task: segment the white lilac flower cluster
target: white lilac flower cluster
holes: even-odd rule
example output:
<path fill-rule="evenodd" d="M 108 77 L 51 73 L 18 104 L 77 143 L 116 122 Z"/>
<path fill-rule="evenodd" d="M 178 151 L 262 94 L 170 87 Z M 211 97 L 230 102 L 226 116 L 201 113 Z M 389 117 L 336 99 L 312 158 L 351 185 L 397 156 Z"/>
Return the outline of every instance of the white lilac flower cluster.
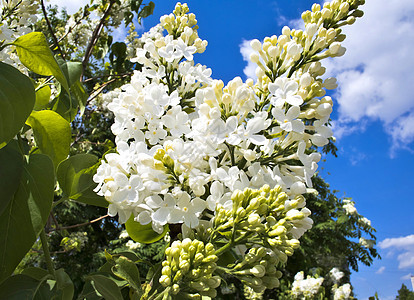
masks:
<path fill-rule="evenodd" d="M 296 299 L 315 299 L 323 293 L 323 289 L 322 284 L 325 280 L 324 277 L 318 276 L 310 276 L 309 274 L 305 280 L 303 271 L 296 273 L 292 287 L 291 292 L 292 296 Z M 352 291 L 351 286 L 348 282 L 342 285 L 339 285 L 339 281 L 344 277 L 344 273 L 337 268 L 333 268 L 329 273 L 329 277 L 333 283 L 332 290 L 333 300 L 341 300 L 350 299 Z"/>
<path fill-rule="evenodd" d="M 333 297 L 334 300 L 339 300 L 350 299 L 352 291 L 350 283 L 346 283 L 342 285 L 339 286 L 339 281 L 343 278 L 345 274 L 337 268 L 333 268 L 329 273 L 330 278 L 334 284 L 332 287 Z"/>
<path fill-rule="evenodd" d="M 8 0 L 10 1 L 0 0 L 0 47 L 5 44 L 12 43 L 15 39 L 32 31 L 32 27 L 37 20 L 37 11 L 39 7 L 39 1 L 23 0 Z M 27 72 L 25 67 L 20 62 L 16 54 L 11 47 L 7 47 L 0 51 L 0 61 L 11 65 L 17 68 L 21 71 L 25 73 Z"/>
<path fill-rule="evenodd" d="M 341 300 L 350 299 L 352 291 L 351 286 L 349 283 L 347 283 L 343 285 L 335 289 L 335 288 L 333 289 L 334 295 L 334 300 Z"/>
<path fill-rule="evenodd" d="M 317 169 L 321 154 L 311 150 L 328 144 L 333 133 L 328 125 L 333 101 L 324 91 L 336 87 L 335 78 L 321 79 L 325 71 L 319 60 L 326 57 L 343 55 L 344 49 L 340 43 L 345 37 L 339 27 L 353 22 L 356 9 L 363 0 L 335 0 L 331 3 L 325 3 L 323 9 L 318 5 L 302 15 L 306 26 L 306 31 L 284 28 L 281 36 L 266 37 L 263 44 L 257 40 L 251 42 L 255 52 L 251 58 L 257 65 L 258 82 L 244 81 L 238 77 L 225 84 L 220 80 L 212 80 L 210 69 L 193 61 L 194 54 L 204 52 L 208 42 L 199 39 L 197 21 L 194 14 L 190 13 L 186 4 L 177 4 L 172 14 L 161 17 L 159 25 L 141 38 L 142 48 L 137 49 L 134 61 L 142 65 L 142 70 L 134 72 L 130 83 L 124 86 L 108 106 L 116 118 L 111 129 L 116 137 L 117 153 L 108 153 L 93 178 L 97 185 L 95 191 L 109 202 L 108 212 L 112 217 L 118 214 L 121 224 L 131 217 L 142 224 L 152 224 L 153 229 L 159 233 L 167 223 L 182 223 L 191 228 L 198 227 L 201 216 L 214 214 L 218 206 L 232 210 L 231 196 L 235 190 L 258 189 L 267 184 L 272 190 L 279 185 L 288 197 L 285 209 L 295 215 L 298 206 L 288 204 L 300 195 L 312 190 L 311 178 Z"/>
<path fill-rule="evenodd" d="M 302 271 L 296 274 L 294 278 L 294 282 L 293 282 L 291 291 L 294 298 L 299 299 L 311 299 L 319 293 L 324 279 L 323 277 L 314 278 L 314 277 L 308 275 L 306 279 L 304 277 L 304 272 Z"/>

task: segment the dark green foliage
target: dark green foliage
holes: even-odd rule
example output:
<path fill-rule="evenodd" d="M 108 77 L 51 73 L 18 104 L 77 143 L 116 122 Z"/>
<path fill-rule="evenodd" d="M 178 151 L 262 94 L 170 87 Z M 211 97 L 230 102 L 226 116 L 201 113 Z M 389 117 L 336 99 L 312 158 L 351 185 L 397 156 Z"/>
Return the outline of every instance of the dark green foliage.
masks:
<path fill-rule="evenodd" d="M 401 288 L 398 291 L 398 295 L 396 296 L 396 300 L 414 300 L 414 292 L 409 290 L 405 284 L 402 284 Z"/>

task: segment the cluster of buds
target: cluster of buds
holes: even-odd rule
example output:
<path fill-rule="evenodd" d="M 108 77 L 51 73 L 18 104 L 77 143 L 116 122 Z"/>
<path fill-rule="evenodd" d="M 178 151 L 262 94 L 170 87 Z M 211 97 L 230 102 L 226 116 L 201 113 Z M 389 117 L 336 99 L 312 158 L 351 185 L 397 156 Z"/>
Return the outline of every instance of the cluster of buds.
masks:
<path fill-rule="evenodd" d="M 182 4 L 178 2 L 175 7 L 173 13 L 161 17 L 160 22 L 163 28 L 167 30 L 168 34 L 176 38 L 180 37 L 187 45 L 196 47 L 198 53 L 203 53 L 205 50 L 207 45 L 207 41 L 203 41 L 198 37 L 197 28 L 198 30 L 197 22 L 195 14 L 190 13 L 188 15 L 189 9 L 186 3 Z"/>
<path fill-rule="evenodd" d="M 260 292 L 267 288 L 274 288 L 278 286 L 281 273 L 275 267 L 286 263 L 287 259 L 300 245 L 298 239 L 312 225 L 312 221 L 309 217 L 310 211 L 304 207 L 305 203 L 304 197 L 300 195 L 291 201 L 279 185 L 273 189 L 266 185 L 258 190 L 247 188 L 242 191 L 235 191 L 231 197 L 233 205 L 232 210 L 226 209 L 222 206 L 216 207 L 216 216 L 213 221 L 213 227 L 211 231 L 211 241 L 225 244 L 216 252 L 220 254 L 239 245 L 245 245 L 253 248 L 236 264 L 227 266 L 226 271 L 240 279 L 243 283 L 249 286 L 256 292 Z"/>
<path fill-rule="evenodd" d="M 279 278 L 281 278 L 282 274 L 276 267 L 279 260 L 274 254 L 263 247 L 252 247 L 243 258 L 242 261 L 229 268 L 228 272 L 237 278 L 246 286 L 250 287 L 254 292 L 259 293 L 263 292 L 266 288 L 270 290 L 279 286 Z"/>
<path fill-rule="evenodd" d="M 341 42 L 347 37 L 342 33 L 341 26 L 353 24 L 357 17 L 361 17 L 363 13 L 358 7 L 364 4 L 365 0 L 336 0 L 331 2 L 325 2 L 322 9 L 319 4 L 314 4 L 311 11 L 306 11 L 301 15 L 305 23 L 305 30 L 292 30 L 286 26 L 282 29 L 282 35 L 278 36 L 266 37 L 262 45 L 257 39 L 252 41 L 251 46 L 255 52 L 250 56 L 251 61 L 258 65 L 258 71 L 256 72 L 259 78 L 266 74 L 272 81 L 284 73 L 292 66 L 303 65 L 309 61 L 316 61 L 328 57 L 333 57 L 342 56 L 345 52 L 345 48 L 341 46 Z"/>
<path fill-rule="evenodd" d="M 162 275 L 159 280 L 162 286 L 169 288 L 170 294 L 174 295 L 178 294 L 187 298 L 194 299 L 199 299 L 203 296 L 216 297 L 216 288 L 220 285 L 221 281 L 218 276 L 213 276 L 213 272 L 216 270 L 218 257 L 215 254 L 215 247 L 210 243 L 205 244 L 201 241 L 195 239 L 193 240 L 187 238 L 182 241 L 174 241 L 171 246 L 167 248 L 165 252 L 166 256 L 162 264 Z"/>

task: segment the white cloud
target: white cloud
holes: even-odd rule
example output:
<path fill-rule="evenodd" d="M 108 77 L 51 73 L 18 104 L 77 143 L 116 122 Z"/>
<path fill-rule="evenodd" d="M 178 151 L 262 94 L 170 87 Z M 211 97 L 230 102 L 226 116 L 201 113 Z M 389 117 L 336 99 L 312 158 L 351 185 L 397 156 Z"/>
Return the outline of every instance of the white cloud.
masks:
<path fill-rule="evenodd" d="M 414 235 L 409 235 L 409 236 L 394 238 L 388 238 L 382 241 L 378 244 L 381 249 L 389 249 L 392 251 L 400 251 L 403 252 L 396 257 L 399 262 L 399 269 L 410 268 L 414 268 Z"/>
<path fill-rule="evenodd" d="M 67 11 L 68 14 L 72 14 L 78 11 L 79 9 L 80 8 L 91 2 L 88 0 L 69 0 L 71 1 L 63 0 L 48 0 L 47 3 L 47 4 L 56 5 L 62 8 L 65 7 Z"/>
<path fill-rule="evenodd" d="M 346 129 L 363 120 L 378 120 L 382 122 L 385 130 L 393 139 L 393 147 L 401 147 L 414 141 L 414 57 L 411 52 L 414 45 L 414 16 L 414 2 L 410 0 L 377 0 L 375 1 L 367 1 L 363 8 L 365 15 L 351 26 L 343 28 L 348 37 L 343 44 L 348 50 L 344 57 L 332 59 L 324 64 L 330 73 L 338 78 L 339 88 L 335 96 L 339 103 L 339 118 Z"/>
<path fill-rule="evenodd" d="M 383 274 L 386 268 L 387 267 L 383 266 L 379 268 L 375 273 L 378 274 Z"/>
<path fill-rule="evenodd" d="M 239 45 L 240 49 L 240 53 L 242 54 L 243 60 L 247 62 L 247 64 L 243 71 L 247 78 L 257 79 L 257 77 L 255 74 L 255 72 L 257 65 L 250 61 L 250 55 L 255 51 L 251 48 L 250 44 L 251 40 L 243 40 L 241 44 Z"/>

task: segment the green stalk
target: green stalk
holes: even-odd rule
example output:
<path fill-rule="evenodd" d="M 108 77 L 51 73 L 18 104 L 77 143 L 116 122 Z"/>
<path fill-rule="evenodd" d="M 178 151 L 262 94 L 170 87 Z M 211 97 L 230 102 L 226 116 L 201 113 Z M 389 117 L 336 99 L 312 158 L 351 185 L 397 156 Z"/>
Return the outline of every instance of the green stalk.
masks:
<path fill-rule="evenodd" d="M 43 228 L 40 234 L 40 238 L 42 245 L 44 256 L 47 266 L 49 273 L 53 276 L 55 276 L 55 272 L 52 260 L 50 254 L 49 247 L 46 235 L 44 230 Z"/>

